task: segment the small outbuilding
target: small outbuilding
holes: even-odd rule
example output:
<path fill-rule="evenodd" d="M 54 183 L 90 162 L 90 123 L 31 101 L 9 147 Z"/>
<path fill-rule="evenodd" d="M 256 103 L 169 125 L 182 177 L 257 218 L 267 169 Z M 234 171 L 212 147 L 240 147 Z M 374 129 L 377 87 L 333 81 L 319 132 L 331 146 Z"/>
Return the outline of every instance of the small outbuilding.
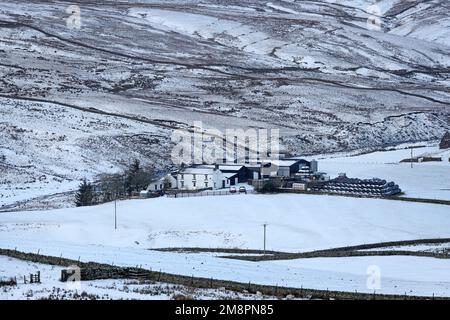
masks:
<path fill-rule="evenodd" d="M 245 165 L 239 164 L 220 164 L 216 165 L 204 165 L 200 167 L 205 168 L 213 168 L 217 167 L 223 174 L 224 178 L 228 179 L 230 183 L 226 183 L 231 186 L 236 185 L 239 183 L 245 183 L 252 179 L 260 177 L 259 176 L 257 171 L 255 176 L 255 170 L 252 170 Z"/>
<path fill-rule="evenodd" d="M 444 135 L 440 143 L 439 148 L 442 149 L 449 149 L 450 147 L 450 132 L 447 131 Z"/>
<path fill-rule="evenodd" d="M 177 186 L 177 181 L 173 174 L 168 174 L 158 179 L 151 181 L 147 187 L 146 191 L 151 192 L 159 192 L 168 189 L 176 188 Z"/>
<path fill-rule="evenodd" d="M 311 162 L 303 159 L 280 159 L 266 163 L 262 165 L 262 172 L 261 174 L 263 178 L 272 176 L 285 177 L 294 177 L 296 173 L 298 173 L 301 168 L 305 166 L 311 169 Z M 313 170 L 317 170 L 317 164 L 316 162 Z"/>

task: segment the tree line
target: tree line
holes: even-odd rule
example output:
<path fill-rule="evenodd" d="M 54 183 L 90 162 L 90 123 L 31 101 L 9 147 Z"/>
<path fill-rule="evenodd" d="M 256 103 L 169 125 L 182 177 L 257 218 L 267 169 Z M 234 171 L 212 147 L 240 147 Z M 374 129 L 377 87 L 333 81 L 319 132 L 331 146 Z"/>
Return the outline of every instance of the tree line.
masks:
<path fill-rule="evenodd" d="M 94 184 L 84 179 L 79 186 L 75 198 L 75 203 L 77 207 L 94 205 L 111 201 L 120 198 L 132 196 L 134 192 L 140 192 L 151 182 L 154 177 L 154 170 L 150 167 L 143 167 L 138 159 L 134 159 L 129 167 L 123 173 L 109 174 L 103 174 Z"/>

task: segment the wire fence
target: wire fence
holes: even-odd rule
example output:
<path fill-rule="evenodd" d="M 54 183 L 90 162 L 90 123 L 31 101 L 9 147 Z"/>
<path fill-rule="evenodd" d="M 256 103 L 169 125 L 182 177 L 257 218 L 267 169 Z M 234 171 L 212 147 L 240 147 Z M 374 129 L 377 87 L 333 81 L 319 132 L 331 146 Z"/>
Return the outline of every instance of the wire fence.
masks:
<path fill-rule="evenodd" d="M 237 195 L 248 194 L 252 194 L 257 193 L 253 190 L 247 190 L 244 192 L 239 192 L 238 190 L 234 192 L 230 192 L 229 190 L 217 190 L 215 191 L 206 191 L 193 193 L 191 192 L 183 192 L 173 193 L 167 194 L 168 197 L 173 198 L 184 198 L 193 197 L 214 196 L 218 196 Z"/>

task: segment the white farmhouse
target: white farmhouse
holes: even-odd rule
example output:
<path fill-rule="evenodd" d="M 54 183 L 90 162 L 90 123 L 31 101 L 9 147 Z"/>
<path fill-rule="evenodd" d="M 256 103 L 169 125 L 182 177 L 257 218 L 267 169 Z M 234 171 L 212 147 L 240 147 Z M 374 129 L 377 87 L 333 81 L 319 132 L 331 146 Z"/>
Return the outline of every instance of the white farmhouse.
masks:
<path fill-rule="evenodd" d="M 211 168 L 194 167 L 181 170 L 177 175 L 177 188 L 180 190 L 193 190 L 206 189 L 210 188 L 214 190 L 216 189 L 225 188 L 230 186 L 230 182 L 217 167 Z"/>

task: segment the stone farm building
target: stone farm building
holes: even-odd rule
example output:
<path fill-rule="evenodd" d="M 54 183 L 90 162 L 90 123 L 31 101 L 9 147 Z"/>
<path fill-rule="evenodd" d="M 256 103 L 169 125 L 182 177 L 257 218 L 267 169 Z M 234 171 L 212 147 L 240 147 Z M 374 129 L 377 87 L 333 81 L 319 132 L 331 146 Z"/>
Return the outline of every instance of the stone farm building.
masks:
<path fill-rule="evenodd" d="M 443 137 L 439 145 L 440 149 L 449 149 L 450 147 L 450 132 L 447 131 Z"/>

